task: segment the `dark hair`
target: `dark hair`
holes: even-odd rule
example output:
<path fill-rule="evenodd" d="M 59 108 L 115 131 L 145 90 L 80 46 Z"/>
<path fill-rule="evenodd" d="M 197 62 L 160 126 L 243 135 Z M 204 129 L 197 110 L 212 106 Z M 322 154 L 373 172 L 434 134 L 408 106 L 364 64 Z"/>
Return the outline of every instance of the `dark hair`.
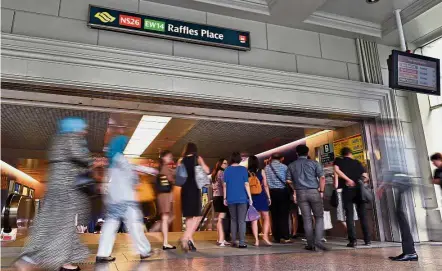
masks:
<path fill-rule="evenodd" d="M 296 153 L 300 156 L 307 156 L 309 152 L 309 148 L 305 145 L 298 145 L 296 148 Z"/>
<path fill-rule="evenodd" d="M 219 170 L 223 170 L 222 166 L 224 161 L 227 159 L 223 158 L 220 158 L 216 164 L 215 168 L 213 170 L 211 175 L 212 179 L 212 182 L 215 183 L 216 177 L 218 173 Z"/>
<path fill-rule="evenodd" d="M 352 154 L 352 150 L 348 147 L 343 147 L 340 152 L 340 155 L 343 157 L 345 157 L 351 154 Z"/>
<path fill-rule="evenodd" d="M 161 168 L 162 168 L 164 164 L 163 163 L 163 158 L 168 155 L 171 154 L 172 154 L 172 152 L 168 150 L 163 150 L 165 151 L 161 151 L 159 157 L 159 170 L 161 170 Z"/>
<path fill-rule="evenodd" d="M 255 156 L 250 156 L 248 159 L 248 171 L 251 172 L 255 173 L 259 171 L 260 169 L 260 164 L 259 159 Z"/>
<path fill-rule="evenodd" d="M 241 154 L 238 152 L 233 152 L 230 158 L 230 160 L 229 164 L 233 164 L 237 163 L 239 164 L 242 160 Z"/>
<path fill-rule="evenodd" d="M 430 156 L 430 160 L 433 161 L 438 160 L 442 160 L 442 154 L 440 153 L 434 153 L 434 154 Z"/>
<path fill-rule="evenodd" d="M 282 159 L 282 155 L 279 153 L 274 153 L 273 155 L 272 153 L 271 159 L 274 160 L 281 160 Z"/>
<path fill-rule="evenodd" d="M 188 143 L 187 143 L 184 149 L 182 156 L 184 157 L 189 155 L 193 155 L 198 156 L 198 151 L 197 147 L 195 143 L 190 142 Z"/>

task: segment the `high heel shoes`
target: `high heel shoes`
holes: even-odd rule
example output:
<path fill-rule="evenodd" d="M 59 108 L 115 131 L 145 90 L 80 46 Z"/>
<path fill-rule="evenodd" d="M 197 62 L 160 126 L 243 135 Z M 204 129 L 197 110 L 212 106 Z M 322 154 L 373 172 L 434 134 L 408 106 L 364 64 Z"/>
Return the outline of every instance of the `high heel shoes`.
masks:
<path fill-rule="evenodd" d="M 188 240 L 188 247 L 190 251 L 194 252 L 198 251 L 197 250 L 192 241 L 190 240 Z"/>

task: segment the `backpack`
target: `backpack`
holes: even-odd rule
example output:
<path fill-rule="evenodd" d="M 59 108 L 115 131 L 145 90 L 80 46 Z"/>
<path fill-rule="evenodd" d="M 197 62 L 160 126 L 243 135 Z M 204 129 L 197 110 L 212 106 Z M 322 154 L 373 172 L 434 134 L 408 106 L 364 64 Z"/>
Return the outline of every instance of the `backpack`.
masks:
<path fill-rule="evenodd" d="M 250 173 L 250 175 L 248 179 L 250 188 L 250 193 L 254 195 L 257 195 L 262 193 L 262 188 L 260 180 L 258 178 L 255 173 Z"/>

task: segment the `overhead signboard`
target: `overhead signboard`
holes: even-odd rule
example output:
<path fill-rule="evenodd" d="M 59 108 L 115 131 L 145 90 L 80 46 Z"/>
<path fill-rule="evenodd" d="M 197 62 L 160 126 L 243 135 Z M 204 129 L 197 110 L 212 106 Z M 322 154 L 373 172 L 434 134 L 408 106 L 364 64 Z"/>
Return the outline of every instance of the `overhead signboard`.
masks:
<path fill-rule="evenodd" d="M 365 149 L 363 140 L 362 135 L 358 134 L 353 136 L 333 141 L 333 146 L 334 152 L 338 155 L 340 155 L 342 148 L 347 147 L 351 149 L 352 150 L 353 158 L 359 161 L 365 166 L 367 165 L 364 149 Z"/>
<path fill-rule="evenodd" d="M 438 59 L 395 50 L 393 50 L 388 61 L 389 67 L 389 87 L 396 89 L 401 89 L 433 95 L 440 95 L 440 60 Z"/>
<path fill-rule="evenodd" d="M 88 25 L 92 28 L 108 30 L 121 32 L 155 37 L 182 41 L 227 48 L 239 50 L 250 50 L 250 33 L 246 31 L 242 31 L 201 24 L 144 15 L 94 6 L 89 6 L 89 16 Z"/>

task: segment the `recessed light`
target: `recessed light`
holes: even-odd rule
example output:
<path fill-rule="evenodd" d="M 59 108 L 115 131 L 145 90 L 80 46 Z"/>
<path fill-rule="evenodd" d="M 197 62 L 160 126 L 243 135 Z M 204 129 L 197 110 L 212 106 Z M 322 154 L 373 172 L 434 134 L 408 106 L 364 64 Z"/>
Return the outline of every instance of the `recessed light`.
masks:
<path fill-rule="evenodd" d="M 371 4 L 379 2 L 379 0 L 366 0 L 367 3 Z"/>

